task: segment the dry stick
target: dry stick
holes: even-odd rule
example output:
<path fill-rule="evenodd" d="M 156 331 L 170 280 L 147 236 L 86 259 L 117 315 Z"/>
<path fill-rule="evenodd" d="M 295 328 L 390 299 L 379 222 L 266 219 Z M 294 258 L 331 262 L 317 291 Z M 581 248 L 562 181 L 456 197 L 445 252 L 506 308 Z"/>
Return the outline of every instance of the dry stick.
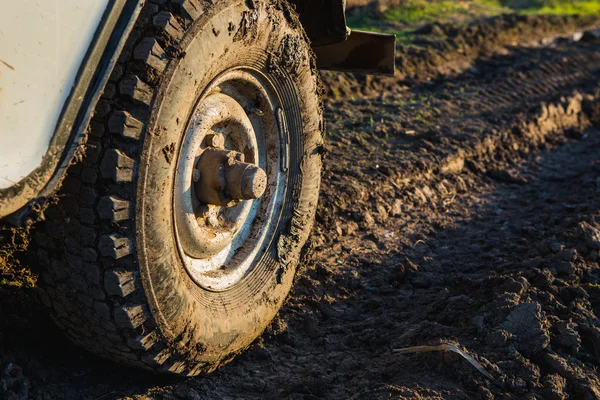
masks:
<path fill-rule="evenodd" d="M 420 239 L 421 240 L 418 240 L 414 243 L 413 248 L 417 246 L 416 245 L 421 243 L 422 244 L 427 245 L 425 241 Z"/>
<path fill-rule="evenodd" d="M 474 367 L 481 373 L 490 380 L 494 380 L 494 378 L 476 361 L 470 356 L 458 348 L 454 346 L 447 344 L 443 344 L 435 346 L 417 346 L 399 349 L 392 349 L 393 353 L 404 354 L 417 353 L 422 352 L 445 351 L 449 351 L 457 353 L 465 359 Z"/>

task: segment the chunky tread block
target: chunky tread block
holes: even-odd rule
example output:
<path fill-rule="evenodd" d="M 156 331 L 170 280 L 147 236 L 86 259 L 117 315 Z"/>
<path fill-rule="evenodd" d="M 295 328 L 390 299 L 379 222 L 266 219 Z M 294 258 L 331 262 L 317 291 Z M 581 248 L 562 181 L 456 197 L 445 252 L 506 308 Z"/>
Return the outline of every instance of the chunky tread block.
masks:
<path fill-rule="evenodd" d="M 140 78 L 135 75 L 128 75 L 123 78 L 119 84 L 119 89 L 121 94 L 129 97 L 133 100 L 146 105 L 150 105 L 153 95 L 153 91 L 150 86 L 143 82 Z"/>
<path fill-rule="evenodd" d="M 91 166 L 96 164 L 100 158 L 102 151 L 102 144 L 96 140 L 90 138 L 86 144 L 86 151 L 85 155 L 84 164 L 88 166 Z M 101 128 L 104 130 L 104 127 Z"/>
<path fill-rule="evenodd" d="M 154 368 L 162 366 L 169 358 L 172 355 L 170 351 L 165 349 L 154 355 L 150 354 L 146 353 L 147 354 L 142 355 L 141 360 L 147 365 Z"/>
<path fill-rule="evenodd" d="M 101 319 L 106 321 L 110 321 L 110 309 L 107 305 L 106 303 L 97 301 L 93 303 L 93 307 L 96 315 Z"/>
<path fill-rule="evenodd" d="M 100 301 L 104 301 L 106 298 L 106 296 L 103 290 L 97 287 L 93 287 L 89 289 L 88 293 L 92 299 Z"/>
<path fill-rule="evenodd" d="M 71 277 L 71 282 L 76 290 L 82 293 L 86 293 L 88 289 L 88 284 L 86 280 L 82 274 L 80 273 L 73 273 Z"/>
<path fill-rule="evenodd" d="M 111 234 L 109 235 L 104 235 L 99 239 L 98 248 L 102 256 L 111 257 L 114 259 L 118 259 L 128 255 L 131 253 L 132 245 L 130 239 L 117 234 Z"/>
<path fill-rule="evenodd" d="M 81 207 L 79 211 L 79 217 L 81 222 L 87 224 L 92 225 L 96 223 L 96 217 L 95 213 L 93 209 L 89 207 Z"/>
<path fill-rule="evenodd" d="M 135 291 L 136 287 L 136 275 L 138 275 L 133 272 L 127 271 L 107 271 L 105 274 L 104 283 L 104 287 L 106 291 L 109 295 L 114 295 L 124 297 L 131 293 Z"/>
<path fill-rule="evenodd" d="M 89 263 L 85 263 L 83 267 L 83 271 L 86 278 L 88 282 L 92 285 L 96 286 L 100 285 L 100 273 L 99 269 L 96 264 Z"/>
<path fill-rule="evenodd" d="M 95 248 L 89 247 L 87 247 L 83 249 L 82 248 L 81 255 L 85 262 L 91 262 L 93 263 L 97 261 L 98 257 L 98 255 Z"/>
<path fill-rule="evenodd" d="M 132 305 L 125 305 L 114 309 L 114 321 L 119 327 L 124 328 L 134 329 L 138 327 L 144 323 L 148 319 L 148 315 L 144 307 L 140 305 L 130 306 Z"/>
<path fill-rule="evenodd" d="M 137 350 L 149 350 L 158 340 L 158 335 L 153 331 L 147 334 L 141 335 L 136 337 L 128 338 L 127 343 L 130 348 Z"/>
<path fill-rule="evenodd" d="M 90 187 L 86 186 L 82 186 L 79 192 L 79 197 L 78 197 L 81 204 L 85 205 L 90 206 L 94 204 L 96 200 L 97 194 L 96 190 Z"/>
<path fill-rule="evenodd" d="M 172 2 L 180 7 L 183 16 L 188 20 L 193 21 L 199 18 L 202 14 L 204 12 L 203 8 L 197 0 L 172 0 Z"/>
<path fill-rule="evenodd" d="M 186 363 L 182 361 L 176 361 L 169 365 L 164 365 L 165 369 L 170 372 L 176 374 L 184 374 L 188 367 L 187 363 Z"/>
<path fill-rule="evenodd" d="M 135 118 L 129 113 L 125 111 L 115 111 L 108 120 L 108 124 L 109 132 L 116 134 L 120 134 L 123 138 L 138 140 L 140 137 L 145 124 Z"/>
<path fill-rule="evenodd" d="M 149 37 L 144 37 L 133 51 L 133 59 L 144 62 L 148 65 L 158 71 L 163 71 L 165 68 L 167 63 L 166 54 L 155 38 Z"/>
<path fill-rule="evenodd" d="M 67 262 L 70 267 L 75 270 L 80 271 L 83 269 L 83 259 L 80 257 L 69 254 L 67 257 Z"/>
<path fill-rule="evenodd" d="M 131 182 L 133 179 L 133 173 L 134 161 L 118 149 L 108 149 L 105 153 L 100 165 L 100 170 L 101 174 L 104 178 L 111 179 L 116 183 Z"/>
<path fill-rule="evenodd" d="M 93 306 L 93 300 L 86 294 L 88 293 L 81 293 L 77 295 L 77 298 L 79 302 L 89 308 Z"/>
<path fill-rule="evenodd" d="M 162 11 L 157 14 L 153 19 L 153 25 L 158 28 L 162 29 L 169 39 L 173 41 L 179 41 L 183 36 L 183 29 L 176 19 L 174 15 L 167 11 Z"/>
<path fill-rule="evenodd" d="M 90 227 L 85 226 L 81 226 L 79 230 L 80 241 L 82 244 L 89 245 L 93 245 L 95 242 L 97 237 L 96 230 Z M 81 252 L 82 254 L 83 257 L 83 248 Z"/>
<path fill-rule="evenodd" d="M 131 217 L 132 211 L 132 206 L 130 201 L 124 200 L 116 196 L 103 196 L 99 201 L 97 207 L 98 214 L 102 219 L 106 219 L 111 221 L 116 222 L 127 220 Z"/>
<path fill-rule="evenodd" d="M 82 169 L 81 176 L 83 182 L 86 183 L 91 184 L 95 184 L 97 180 L 97 173 L 95 169 L 88 167 L 86 167 Z"/>

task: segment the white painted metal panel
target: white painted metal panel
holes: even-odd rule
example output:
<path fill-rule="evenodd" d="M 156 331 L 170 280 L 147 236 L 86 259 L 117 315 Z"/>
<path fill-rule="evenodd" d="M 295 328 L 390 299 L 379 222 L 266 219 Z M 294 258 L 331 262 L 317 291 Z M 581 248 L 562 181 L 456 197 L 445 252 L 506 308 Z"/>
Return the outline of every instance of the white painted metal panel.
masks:
<path fill-rule="evenodd" d="M 0 188 L 8 188 L 25 177 L 39 165 L 48 148 L 65 102 L 71 92 L 77 73 L 110 0 L 0 0 Z"/>

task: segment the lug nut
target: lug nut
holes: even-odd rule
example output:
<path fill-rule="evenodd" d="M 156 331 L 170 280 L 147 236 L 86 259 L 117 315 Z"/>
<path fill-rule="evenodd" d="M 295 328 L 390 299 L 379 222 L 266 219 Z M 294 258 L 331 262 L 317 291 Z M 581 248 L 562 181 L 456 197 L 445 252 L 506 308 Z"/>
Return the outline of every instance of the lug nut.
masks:
<path fill-rule="evenodd" d="M 220 225 L 217 216 L 213 214 L 211 214 L 206 218 L 206 222 L 208 226 L 215 228 L 219 226 Z"/>
<path fill-rule="evenodd" d="M 207 145 L 211 147 L 220 148 L 224 147 L 224 139 L 222 135 L 215 133 L 211 134 L 206 135 L 206 141 Z"/>
<path fill-rule="evenodd" d="M 194 169 L 193 172 L 192 176 L 193 182 L 198 182 L 200 179 L 200 171 L 198 169 Z"/>

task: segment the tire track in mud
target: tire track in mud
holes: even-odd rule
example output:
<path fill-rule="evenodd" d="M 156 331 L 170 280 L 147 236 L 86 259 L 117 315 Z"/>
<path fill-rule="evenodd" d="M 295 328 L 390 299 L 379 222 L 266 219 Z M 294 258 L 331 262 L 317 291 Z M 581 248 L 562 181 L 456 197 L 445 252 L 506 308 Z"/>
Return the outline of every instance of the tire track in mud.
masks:
<path fill-rule="evenodd" d="M 600 53 L 595 52 L 590 54 L 576 54 L 571 57 L 566 58 L 559 53 L 549 54 L 550 59 L 543 62 L 526 71 L 519 71 L 518 57 L 527 59 L 533 51 L 519 51 L 509 59 L 515 59 L 516 65 L 510 67 L 509 71 L 503 71 L 499 74 L 488 74 L 484 67 L 484 72 L 476 71 L 480 75 L 484 76 L 491 83 L 484 88 L 465 95 L 475 97 L 481 106 L 483 111 L 492 112 L 503 112 L 512 111 L 521 105 L 524 96 L 529 103 L 541 99 L 551 93 L 560 93 L 575 87 L 580 87 L 585 90 L 593 86 L 600 67 Z"/>
<path fill-rule="evenodd" d="M 354 219 L 364 227 L 374 219 L 384 220 L 391 214 L 398 214 L 390 200 L 412 192 L 412 203 L 423 204 L 423 197 L 436 197 L 437 190 L 435 186 L 467 168 L 481 173 L 494 172 L 490 165 L 495 159 L 519 161 L 527 154 L 565 140 L 565 134 L 581 132 L 592 123 L 598 104 L 600 69 L 600 52 L 597 45 L 584 45 L 571 43 L 563 47 L 524 50 L 521 54 L 523 61 L 511 55 L 481 62 L 476 71 L 457 79 L 416 88 L 399 101 L 395 97 L 329 103 L 325 117 L 334 123 L 329 126 L 331 157 L 337 161 L 327 164 L 331 178 L 325 180 L 323 207 L 332 211 L 331 215 Z M 370 193 L 383 207 L 362 207 L 358 213 L 353 203 Z M 353 189 L 345 190 L 349 184 L 339 179 L 348 172 L 355 178 L 350 184 Z M 335 120 L 338 110 L 345 118 Z M 582 51 L 573 55 L 575 61 L 569 61 L 569 56 L 577 51 Z M 373 113 L 378 108 L 386 112 Z M 324 225 L 334 222 L 323 220 Z"/>

